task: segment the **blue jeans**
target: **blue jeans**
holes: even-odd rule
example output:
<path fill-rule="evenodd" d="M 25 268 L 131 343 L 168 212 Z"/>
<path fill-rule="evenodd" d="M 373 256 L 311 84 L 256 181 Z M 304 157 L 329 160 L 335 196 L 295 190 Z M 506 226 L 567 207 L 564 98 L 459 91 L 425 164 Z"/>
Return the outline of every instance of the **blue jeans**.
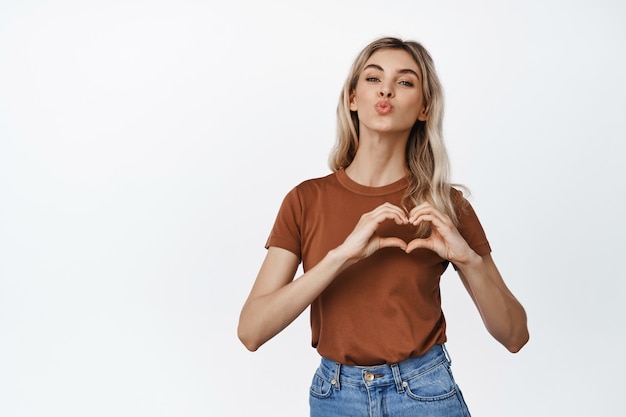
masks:
<path fill-rule="evenodd" d="M 344 365 L 322 357 L 320 368 L 316 370 L 311 386 L 309 398 L 311 417 L 408 417 L 412 416 L 429 417 L 470 417 L 469 412 L 459 388 L 456 384 L 450 369 L 451 362 L 443 345 L 436 345 L 420 357 L 412 358 L 396 364 L 365 367 Z"/>

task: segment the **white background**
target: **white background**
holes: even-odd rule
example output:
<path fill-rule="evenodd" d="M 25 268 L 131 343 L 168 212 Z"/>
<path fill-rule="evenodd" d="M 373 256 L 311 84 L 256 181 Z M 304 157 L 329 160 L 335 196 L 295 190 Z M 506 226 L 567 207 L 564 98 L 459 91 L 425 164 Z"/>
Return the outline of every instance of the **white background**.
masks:
<path fill-rule="evenodd" d="M 471 187 L 471 200 L 485 228 L 505 280 L 527 309 L 532 341 L 516 356 L 509 353 L 488 335 L 454 272 L 444 274 L 442 289 L 455 375 L 475 416 L 623 416 L 625 284 L 622 263 L 626 239 L 624 177 L 626 86 L 626 8 L 620 0 L 434 1 L 172 1 L 2 0 L 0 4 L 0 415 L 4 417 L 47 416 L 305 416 L 308 412 L 308 384 L 319 358 L 310 346 L 307 314 L 255 353 L 248 353 L 236 338 L 237 318 L 265 252 L 263 247 L 282 197 L 301 180 L 328 174 L 327 155 L 334 141 L 336 101 L 351 62 L 361 48 L 381 34 L 421 40 L 435 59 L 447 96 L 445 129 L 455 180 Z"/>

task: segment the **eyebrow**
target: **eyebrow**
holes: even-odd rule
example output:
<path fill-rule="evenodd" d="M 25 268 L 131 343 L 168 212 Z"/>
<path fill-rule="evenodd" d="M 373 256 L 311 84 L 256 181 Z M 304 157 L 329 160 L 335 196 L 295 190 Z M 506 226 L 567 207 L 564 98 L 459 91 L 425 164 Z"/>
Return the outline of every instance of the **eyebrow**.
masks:
<path fill-rule="evenodd" d="M 419 81 L 420 77 L 419 76 L 414 70 L 410 69 L 402 69 L 397 72 L 400 74 L 413 74 Z M 376 64 L 369 64 L 362 70 L 364 71 L 368 69 L 375 69 L 384 72 L 384 69 L 380 66 Z"/>

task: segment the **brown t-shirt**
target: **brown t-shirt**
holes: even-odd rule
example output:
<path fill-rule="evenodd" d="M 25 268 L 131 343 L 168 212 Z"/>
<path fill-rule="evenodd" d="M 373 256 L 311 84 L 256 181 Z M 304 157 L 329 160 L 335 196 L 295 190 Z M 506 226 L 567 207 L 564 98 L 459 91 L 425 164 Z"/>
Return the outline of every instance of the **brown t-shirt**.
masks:
<path fill-rule="evenodd" d="M 408 254 L 398 248 L 384 248 L 344 270 L 311 305 L 312 346 L 317 348 L 320 355 L 344 364 L 363 366 L 397 362 L 425 353 L 431 346 L 446 342 L 445 321 L 441 306 L 439 281 L 449 262 L 430 250 L 420 249 Z M 325 177 L 306 181 L 295 187 L 285 197 L 266 245 L 278 247 L 291 251 L 302 260 L 304 272 L 313 267 L 332 249 L 340 245 L 353 229 L 363 214 L 386 202 L 400 206 L 408 182 L 406 178 L 382 187 L 367 187 L 352 181 L 342 169 Z M 453 190 L 453 199 L 460 222 L 459 231 L 474 251 L 481 255 L 489 253 L 491 249 L 477 217 L 471 206 L 458 190 Z M 389 220 L 382 223 L 377 231 L 380 236 L 397 236 L 408 242 L 414 238 L 415 229 L 410 226 L 400 226 Z"/>

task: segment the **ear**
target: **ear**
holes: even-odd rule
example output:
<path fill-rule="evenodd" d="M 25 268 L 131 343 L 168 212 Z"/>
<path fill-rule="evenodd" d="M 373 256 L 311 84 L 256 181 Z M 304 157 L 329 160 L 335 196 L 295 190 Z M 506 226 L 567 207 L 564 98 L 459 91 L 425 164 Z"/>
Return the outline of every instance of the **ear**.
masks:
<path fill-rule="evenodd" d="M 356 111 L 358 110 L 355 99 L 355 95 L 356 94 L 352 93 L 350 95 L 350 110 L 352 111 Z"/>
<path fill-rule="evenodd" d="M 423 122 L 428 120 L 428 115 L 427 110 L 424 106 L 421 111 L 419 113 L 417 118 L 418 120 Z"/>

